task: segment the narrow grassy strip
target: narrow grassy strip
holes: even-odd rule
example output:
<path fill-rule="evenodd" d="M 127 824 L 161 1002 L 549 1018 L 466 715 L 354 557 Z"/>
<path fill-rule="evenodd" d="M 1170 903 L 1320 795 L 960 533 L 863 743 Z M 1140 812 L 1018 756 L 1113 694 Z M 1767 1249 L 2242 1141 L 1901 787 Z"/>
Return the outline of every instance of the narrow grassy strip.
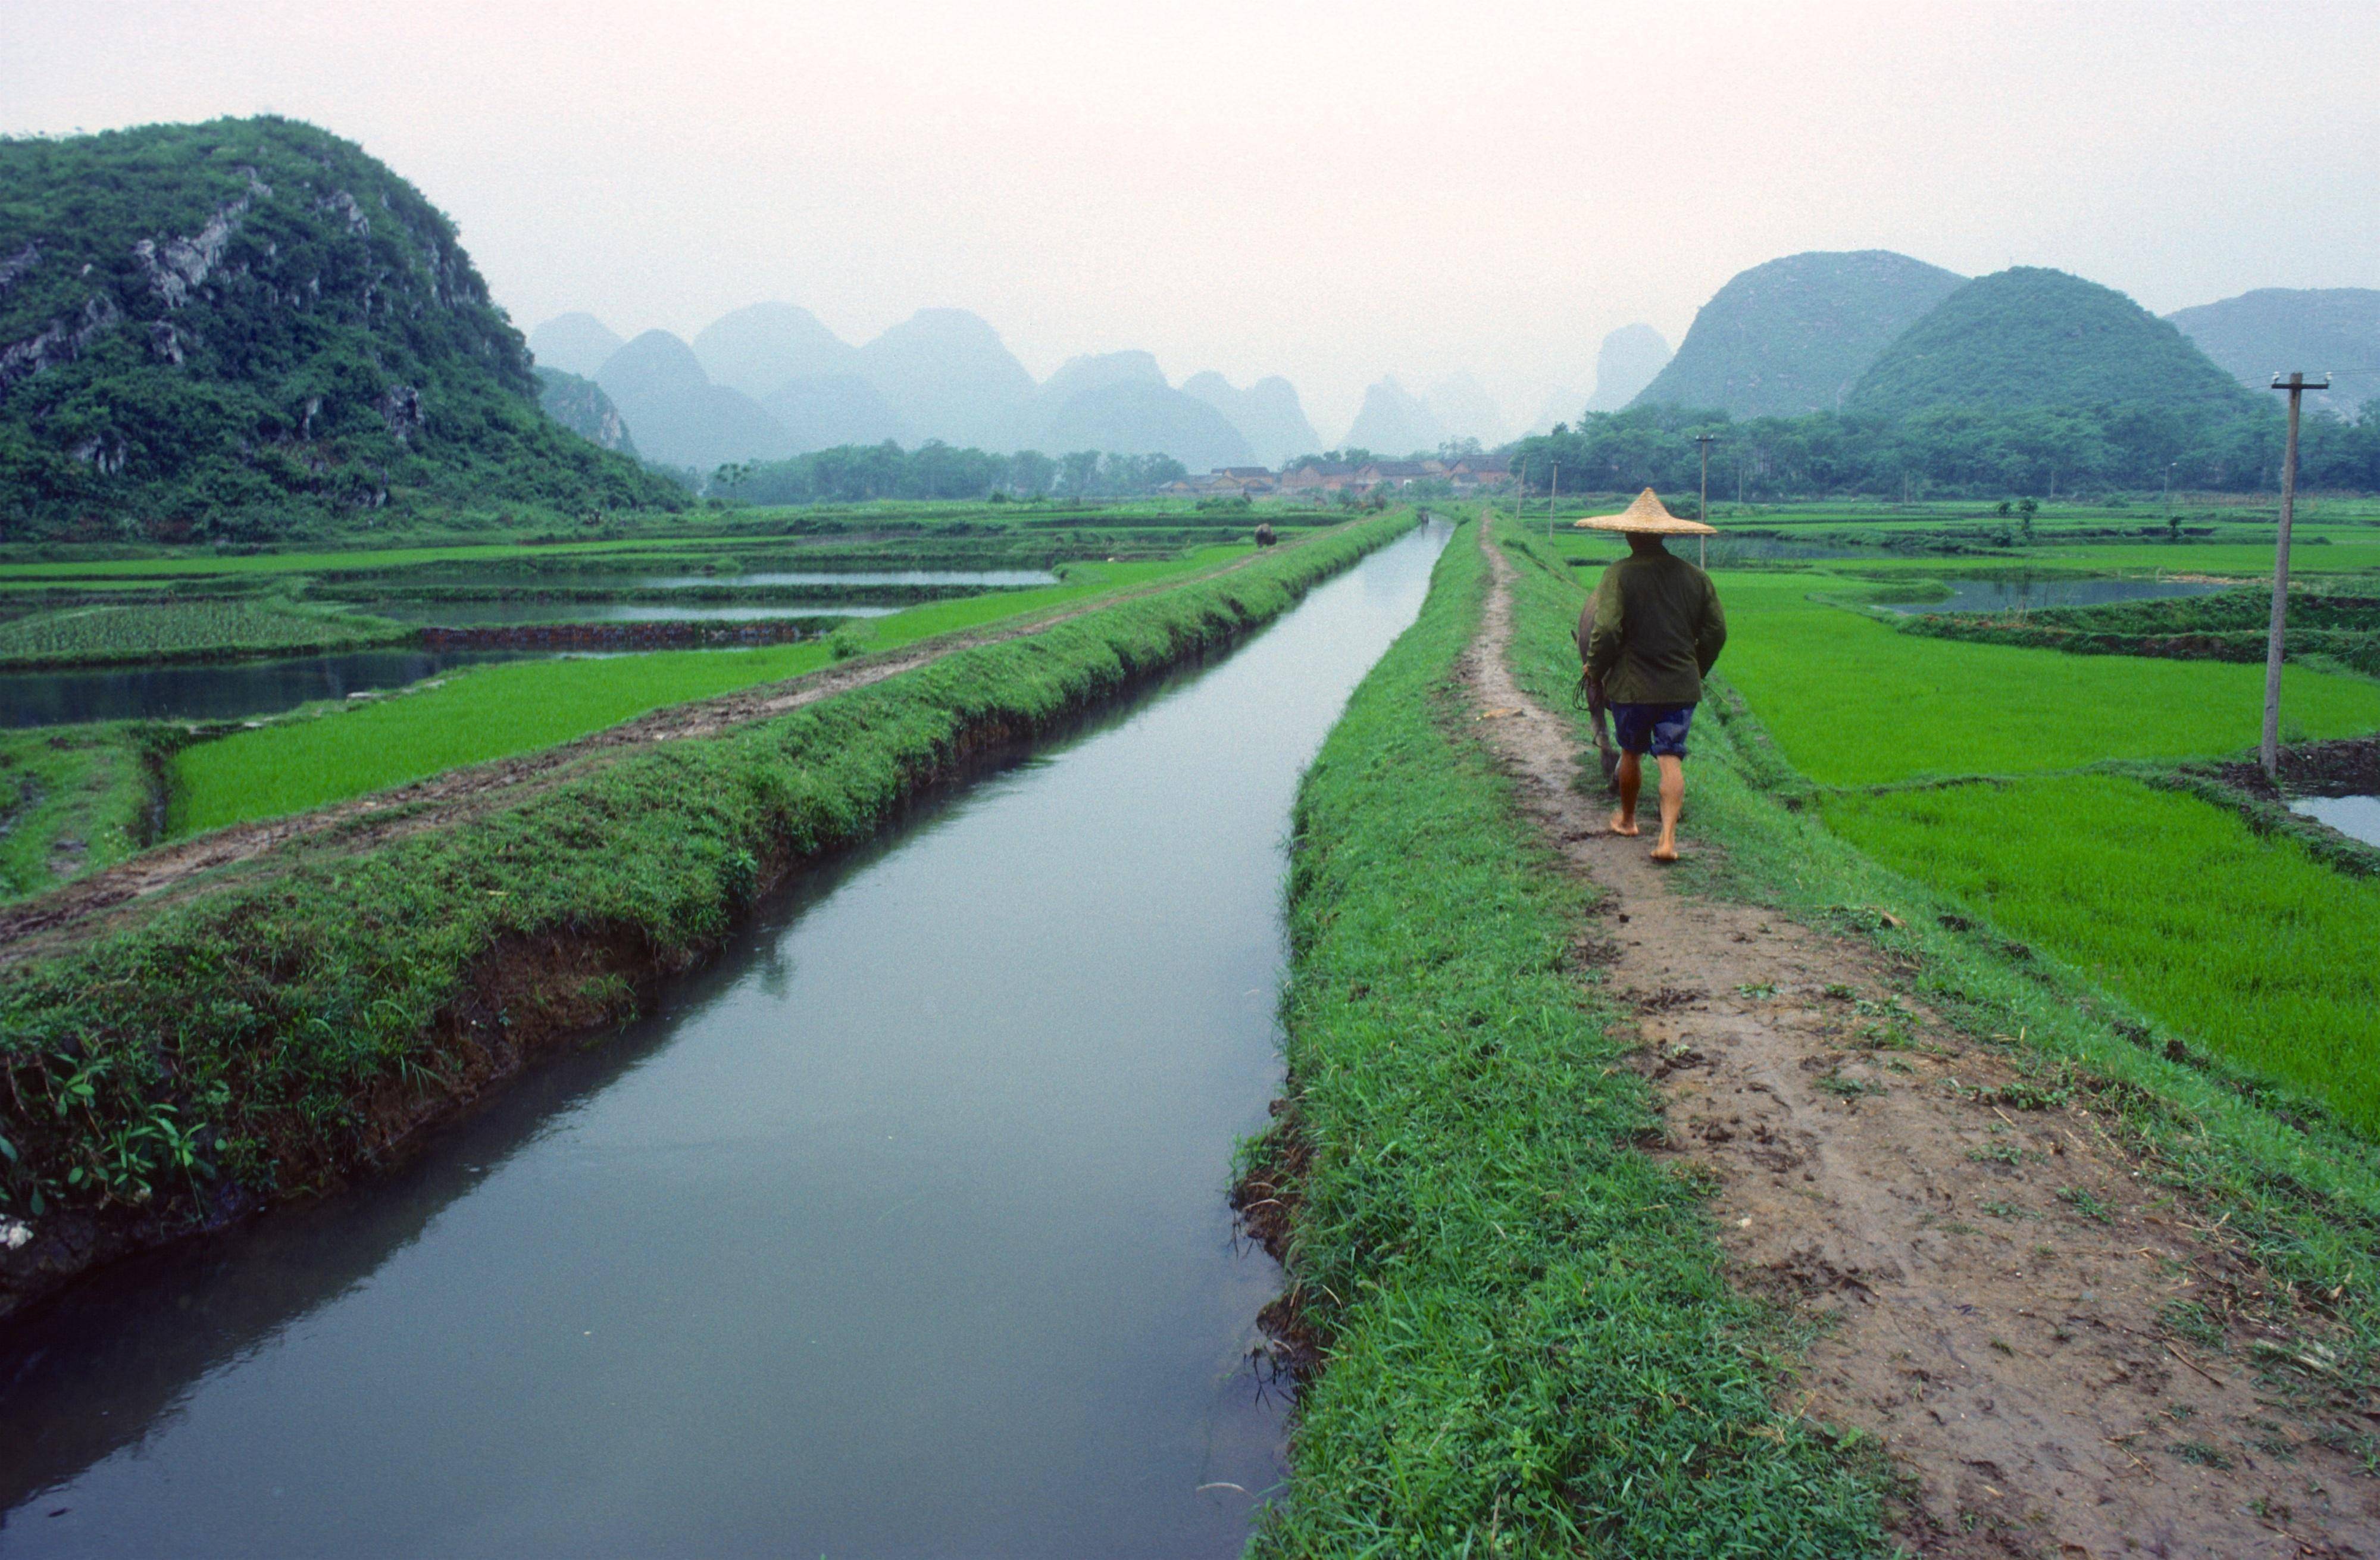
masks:
<path fill-rule="evenodd" d="M 904 798 L 982 741 L 1028 734 L 1283 612 L 1310 586 L 1412 526 L 1410 513 L 1394 513 L 1284 549 L 1239 570 L 1105 607 L 1033 636 L 978 648 L 723 736 L 600 755 L 516 807 L 358 853 L 334 840 L 174 904 L 137 912 L 123 931 L 0 973 L 0 1213 L 33 1218 L 36 1260 L 60 1210 L 172 1229 L 234 1192 L 265 1200 L 319 1184 L 495 1070 L 519 1037 L 546 1034 L 616 1012 L 631 994 L 622 976 L 684 967 L 712 950 L 773 873 L 869 835 Z M 0 1310 L 11 1275 L 0 1263 Z"/>
<path fill-rule="evenodd" d="M 1697 891 L 1767 906 L 1807 923 L 1868 941 L 1911 975 L 1914 992 L 1981 1042 L 2001 1048 L 2026 1077 L 2028 1101 L 2081 1103 L 2141 1157 L 2149 1176 L 2235 1237 L 2307 1306 L 2335 1312 L 2350 1332 L 2355 1355 L 2325 1386 L 2369 1390 L 2380 1348 L 2380 1148 L 2311 1096 L 2287 1091 L 2224 1058 L 2168 1047 L 2171 1030 L 2073 963 L 2013 941 L 1965 902 L 1878 861 L 1828 828 L 1817 810 L 1799 804 L 1812 790 L 1725 676 L 1716 679 L 1694 731 L 1682 882 Z M 1507 521 L 1501 533 L 1521 574 L 1516 589 L 1516 671 L 1539 700 L 1565 700 L 1577 667 L 1569 628 L 1585 589 Z M 2212 882 L 2192 894 L 2213 914 L 2224 901 Z"/>
<path fill-rule="evenodd" d="M 1304 783 L 1296 812 L 1291 908 L 1293 967 L 1283 1006 L 1293 1111 L 1249 1152 L 1252 1168 L 1295 1184 L 1288 1272 L 1328 1347 L 1325 1369 L 1302 1395 L 1288 1494 L 1257 1539 L 1258 1555 L 1848 1556 L 1880 1551 L 1871 1488 L 1819 1432 L 1774 1410 L 1758 1317 L 1723 1281 L 1702 1193 L 1631 1144 L 1660 1128 L 1605 1006 L 1585 998 L 1568 950 L 1579 932 L 1583 893 L 1512 810 L 1508 787 L 1466 727 L 1450 668 L 1479 618 L 1484 571 L 1468 527 L 1448 547 L 1423 615 L 1358 689 Z"/>
<path fill-rule="evenodd" d="M 433 686 L 354 708 L 331 706 L 183 749 L 173 760 L 170 832 L 177 835 L 310 809 L 468 764 L 509 757 L 565 742 L 671 704 L 710 697 L 817 670 L 833 659 L 829 644 L 815 641 L 748 650 L 659 652 L 615 657 L 582 657 L 502 664 L 450 675 Z M 1108 591 L 1219 566 L 1251 550 L 1221 545 L 1162 562 L 1077 566 L 1065 584 L 933 603 L 847 629 L 857 648 L 878 650 L 1072 604 Z"/>
<path fill-rule="evenodd" d="M 38 613 L 0 623 L 0 669 L 137 664 L 329 652 L 409 641 L 418 634 L 404 626 L 286 600 L 232 599 L 228 600 L 100 604 Z"/>
<path fill-rule="evenodd" d="M 137 725 L 108 723 L 77 726 L 0 732 L 0 901 L 30 896 L 130 856 L 145 835 L 153 790 L 151 767 L 153 732 Z"/>

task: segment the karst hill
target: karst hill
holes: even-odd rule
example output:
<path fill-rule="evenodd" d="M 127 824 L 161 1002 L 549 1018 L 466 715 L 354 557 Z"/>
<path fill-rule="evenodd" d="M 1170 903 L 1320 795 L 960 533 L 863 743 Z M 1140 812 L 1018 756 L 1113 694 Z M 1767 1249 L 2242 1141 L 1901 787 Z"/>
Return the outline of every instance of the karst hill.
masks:
<path fill-rule="evenodd" d="M 490 295 L 449 220 L 407 180 L 353 143 L 301 123 L 271 116 L 0 142 L 0 492 L 10 494 L 10 533 L 266 537 L 375 523 L 420 506 L 528 505 L 557 511 L 681 504 L 683 495 L 623 455 L 597 447 L 543 414 L 525 343 Z"/>

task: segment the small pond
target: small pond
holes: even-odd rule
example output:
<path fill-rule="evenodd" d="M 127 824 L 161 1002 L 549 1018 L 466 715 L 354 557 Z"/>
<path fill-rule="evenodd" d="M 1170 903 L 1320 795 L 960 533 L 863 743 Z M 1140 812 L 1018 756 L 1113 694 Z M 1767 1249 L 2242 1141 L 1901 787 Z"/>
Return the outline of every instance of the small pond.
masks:
<path fill-rule="evenodd" d="M 868 617 L 888 615 L 905 608 L 831 603 L 685 603 L 516 600 L 449 602 L 396 601 L 358 603 L 358 610 L 397 622 L 447 628 L 540 624 L 676 621 L 737 621 L 821 616 Z"/>
<path fill-rule="evenodd" d="M 1947 579 L 1951 595 L 1940 601 L 1886 603 L 1887 610 L 1911 615 L 1937 613 L 2003 613 L 2055 607 L 2086 607 L 2121 602 L 2187 597 L 2217 593 L 2237 588 L 2227 582 L 2100 579 L 2028 578 L 2014 579 Z"/>
<path fill-rule="evenodd" d="M 2291 811 L 2312 819 L 2367 845 L 2380 847 L 2380 796 L 2350 796 L 2335 798 L 2305 798 L 2290 802 Z"/>
<path fill-rule="evenodd" d="M 0 673 L 0 727 L 25 727 L 101 721 L 144 719 L 202 721 L 236 719 L 278 713 L 314 701 L 402 687 L 454 667 L 528 657 L 538 652 L 494 650 L 431 651 L 396 648 L 271 660 L 174 665 L 107 667 Z"/>
<path fill-rule="evenodd" d="M 594 570 L 536 572 L 434 568 L 405 571 L 382 579 L 391 587 L 455 587 L 617 591 L 714 587 L 726 588 L 784 586 L 978 586 L 989 589 L 1044 586 L 1061 583 L 1058 574 L 1042 569 L 824 571 L 761 571 L 710 574 L 606 572 Z"/>

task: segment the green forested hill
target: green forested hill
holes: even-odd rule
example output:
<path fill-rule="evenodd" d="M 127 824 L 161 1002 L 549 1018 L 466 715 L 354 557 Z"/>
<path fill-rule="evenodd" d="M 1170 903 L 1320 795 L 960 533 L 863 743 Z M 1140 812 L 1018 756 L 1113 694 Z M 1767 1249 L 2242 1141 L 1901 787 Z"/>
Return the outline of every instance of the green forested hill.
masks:
<path fill-rule="evenodd" d="M 678 493 L 624 457 L 595 447 L 544 415 L 522 337 L 494 303 L 447 220 L 408 183 L 354 144 L 297 121 L 264 117 L 146 128 L 91 136 L 0 140 L 0 538 L 42 534 L 264 537 L 370 523 L 449 505 L 524 505 L 563 510 L 678 503 Z"/>
<path fill-rule="evenodd" d="M 1846 410 L 1900 416 L 1936 407 L 1997 409 L 2068 407 L 2134 407 L 2218 420 L 2260 409 L 2252 396 L 2169 323 L 2160 321 L 2119 291 L 2046 267 L 2018 267 L 1976 279 L 1952 293 L 1887 347 L 1846 396 Z"/>
<path fill-rule="evenodd" d="M 1893 251 L 1805 252 L 1766 262 L 1737 274 L 1701 308 L 1676 353 L 1630 405 L 1724 408 L 1736 418 L 1796 415 L 1841 409 L 1842 396 L 1885 346 L 1962 284 L 1959 274 Z"/>

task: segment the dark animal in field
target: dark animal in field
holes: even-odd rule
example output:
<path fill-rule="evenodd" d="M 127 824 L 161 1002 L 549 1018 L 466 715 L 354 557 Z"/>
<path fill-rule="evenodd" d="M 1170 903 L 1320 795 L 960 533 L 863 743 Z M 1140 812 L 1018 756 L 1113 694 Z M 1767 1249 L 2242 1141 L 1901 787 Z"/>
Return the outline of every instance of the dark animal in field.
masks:
<path fill-rule="evenodd" d="M 1276 543 L 1276 534 L 1269 522 L 1257 524 L 1254 533 L 1254 541 L 1258 547 L 1270 547 Z"/>
<path fill-rule="evenodd" d="M 1579 687 L 1573 693 L 1573 707 L 1583 702 L 1590 713 L 1605 788 L 1614 790 L 1620 756 L 1610 730 L 1608 699 L 1602 682 L 1592 675 L 1586 664 L 1597 614 L 1592 595 L 1581 610 L 1575 632 L 1575 641 L 1582 664 Z"/>

